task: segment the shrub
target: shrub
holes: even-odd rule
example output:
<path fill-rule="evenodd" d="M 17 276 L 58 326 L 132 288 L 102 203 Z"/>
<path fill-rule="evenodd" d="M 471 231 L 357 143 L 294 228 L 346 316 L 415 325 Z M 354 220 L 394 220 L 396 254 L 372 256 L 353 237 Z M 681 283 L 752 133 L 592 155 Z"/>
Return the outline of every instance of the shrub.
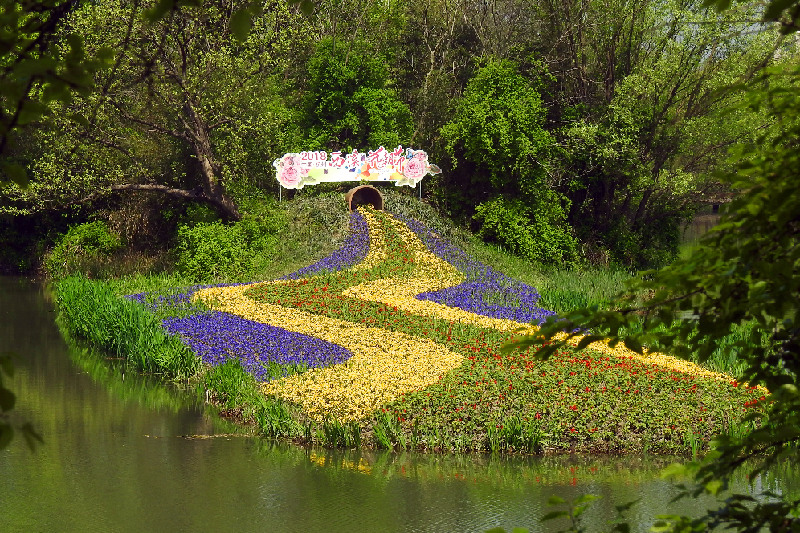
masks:
<path fill-rule="evenodd" d="M 57 241 L 55 245 L 46 255 L 44 259 L 45 273 L 52 278 L 59 279 L 83 270 L 87 267 L 90 262 L 95 263 L 102 259 L 107 258 L 122 246 L 119 236 L 111 232 L 104 221 L 94 221 L 73 226 Z"/>
<path fill-rule="evenodd" d="M 535 87 L 519 73 L 515 65 L 507 61 L 488 60 L 470 81 L 462 99 L 457 105 L 454 118 L 442 128 L 441 133 L 454 168 L 444 184 L 449 196 L 446 200 L 456 215 L 471 215 L 479 225 L 478 234 L 488 241 L 497 242 L 516 254 L 542 264 L 569 263 L 577 260 L 577 244 L 568 226 L 563 205 L 565 199 L 552 188 L 547 180 L 546 163 L 556 148 L 554 138 L 544 129 L 546 112 L 541 97 Z"/>
<path fill-rule="evenodd" d="M 226 225 L 218 221 L 212 222 L 203 222 L 192 225 L 182 225 L 178 227 L 177 266 L 180 271 L 198 282 L 209 282 L 219 280 L 234 280 L 251 281 L 248 277 L 254 276 L 262 269 L 264 264 L 272 260 L 276 250 L 279 238 L 278 234 L 286 228 L 287 223 L 285 213 L 278 209 L 264 209 L 258 212 L 245 215 L 242 220 L 232 225 Z"/>
<path fill-rule="evenodd" d="M 577 243 L 566 225 L 556 225 L 551 222 L 559 218 L 560 210 L 552 205 L 527 205 L 519 200 L 508 200 L 500 196 L 481 204 L 476 209 L 474 219 L 480 223 L 479 236 L 490 242 L 496 242 L 511 252 L 543 265 L 575 263 L 578 259 Z"/>

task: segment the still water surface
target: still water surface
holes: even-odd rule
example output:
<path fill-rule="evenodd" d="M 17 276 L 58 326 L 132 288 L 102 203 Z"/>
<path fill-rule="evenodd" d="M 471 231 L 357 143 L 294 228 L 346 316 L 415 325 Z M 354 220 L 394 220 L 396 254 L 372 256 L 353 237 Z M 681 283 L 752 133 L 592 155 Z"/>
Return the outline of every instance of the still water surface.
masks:
<path fill-rule="evenodd" d="M 0 532 L 228 532 L 362 531 L 367 532 L 477 532 L 498 526 L 523 526 L 535 531 L 552 531 L 557 524 L 538 522 L 553 494 L 569 499 L 588 492 L 603 496 L 585 515 L 596 531 L 615 516 L 614 505 L 642 498 L 628 516 L 636 531 L 647 531 L 659 512 L 698 513 L 708 502 L 684 502 L 678 507 L 667 504 L 676 490 L 657 476 L 665 460 L 649 457 L 599 458 L 510 458 L 479 456 L 451 456 L 306 449 L 243 435 L 241 430 L 210 414 L 189 392 L 149 382 L 143 377 L 116 369 L 100 355 L 65 344 L 55 324 L 53 307 L 41 286 L 15 278 L 0 278 L 0 352 L 13 350 L 18 356 L 11 387 L 18 396 L 15 417 L 32 423 L 45 441 L 32 453 L 19 437 L 0 454 Z M 798 478 L 777 473 L 757 479 L 757 487 L 797 491 Z M 737 490 L 748 490 L 744 479 Z"/>

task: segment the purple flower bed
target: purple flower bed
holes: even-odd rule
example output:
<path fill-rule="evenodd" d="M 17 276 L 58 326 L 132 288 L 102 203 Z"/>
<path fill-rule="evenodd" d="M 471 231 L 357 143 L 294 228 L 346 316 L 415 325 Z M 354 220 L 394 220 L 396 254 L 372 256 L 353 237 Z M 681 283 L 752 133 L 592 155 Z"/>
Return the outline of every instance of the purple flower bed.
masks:
<path fill-rule="evenodd" d="M 346 361 L 352 356 L 351 352 L 342 347 L 323 340 L 221 312 L 211 312 L 182 318 L 170 318 L 163 321 L 164 328 L 170 333 L 179 335 L 186 344 L 208 364 L 216 366 L 232 358 L 240 359 L 243 368 L 253 375 L 259 381 L 267 381 L 274 376 L 268 370 L 269 363 L 284 365 L 299 365 L 311 368 L 319 368 Z"/>
<path fill-rule="evenodd" d="M 369 249 L 369 236 L 368 227 L 365 219 L 359 212 L 352 212 L 350 219 L 350 231 L 343 245 L 331 254 L 316 263 L 300 269 L 293 273 L 284 276 L 279 279 L 298 279 L 321 272 L 332 272 L 342 270 L 356 265 L 365 258 Z"/>
<path fill-rule="evenodd" d="M 436 291 L 424 292 L 417 295 L 417 299 L 431 301 L 489 317 L 537 323 L 557 313 L 537 307 L 540 296 L 534 287 L 509 277 L 469 257 L 463 250 L 441 239 L 419 221 L 398 215 L 393 215 L 399 220 L 406 224 L 437 257 L 448 262 L 465 274 L 466 280 L 461 284 Z"/>

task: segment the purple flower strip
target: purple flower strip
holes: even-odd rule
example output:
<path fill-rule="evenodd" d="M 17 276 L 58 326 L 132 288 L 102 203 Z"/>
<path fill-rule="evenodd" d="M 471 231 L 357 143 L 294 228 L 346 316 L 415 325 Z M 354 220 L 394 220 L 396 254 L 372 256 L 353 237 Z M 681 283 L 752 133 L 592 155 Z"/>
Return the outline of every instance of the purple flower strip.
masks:
<path fill-rule="evenodd" d="M 353 355 L 350 351 L 333 343 L 273 326 L 249 320 L 223 312 L 212 312 L 181 318 L 170 318 L 162 321 L 164 328 L 170 333 L 179 335 L 186 344 L 202 358 L 203 362 L 215 366 L 223 363 L 230 358 L 239 358 L 243 368 L 253 375 L 258 381 L 267 381 L 271 378 L 266 368 L 270 362 L 285 365 L 291 364 L 306 365 L 310 368 L 319 368 L 346 361 Z"/>
<path fill-rule="evenodd" d="M 528 323 L 537 323 L 556 313 L 537 306 L 540 296 L 534 287 L 509 277 L 472 258 L 456 246 L 443 240 L 423 224 L 416 220 L 399 215 L 393 216 L 407 225 L 436 256 L 454 266 L 465 275 L 466 280 L 461 284 L 436 291 L 424 292 L 417 295 L 417 299 L 431 301 L 489 317 L 505 319 Z"/>
<path fill-rule="evenodd" d="M 369 249 L 369 234 L 367 222 L 361 214 L 353 211 L 350 218 L 350 231 L 343 245 L 328 256 L 313 264 L 300 269 L 293 273 L 284 276 L 279 279 L 300 279 L 321 272 L 332 272 L 342 270 L 353 266 L 364 260 Z"/>

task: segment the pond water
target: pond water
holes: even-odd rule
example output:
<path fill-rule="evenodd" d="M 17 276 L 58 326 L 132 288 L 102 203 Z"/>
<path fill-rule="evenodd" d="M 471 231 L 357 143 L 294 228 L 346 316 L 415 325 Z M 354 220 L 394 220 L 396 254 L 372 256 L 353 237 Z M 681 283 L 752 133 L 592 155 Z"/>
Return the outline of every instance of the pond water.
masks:
<path fill-rule="evenodd" d="M 114 361 L 65 343 L 55 323 L 55 313 L 41 286 L 16 278 L 0 278 L 0 352 L 12 350 L 17 354 L 15 375 L 9 384 L 19 398 L 14 413 L 16 421 L 30 421 L 45 440 L 32 453 L 20 437 L 0 453 L 0 532 L 60 531 L 281 532 L 319 531 L 412 532 L 479 532 L 494 527 L 524 526 L 534 531 L 552 531 L 557 524 L 538 522 L 553 494 L 569 499 L 588 492 L 602 496 L 584 516 L 596 531 L 615 517 L 614 505 L 642 498 L 628 515 L 634 531 L 647 531 L 658 513 L 669 512 L 700 513 L 709 501 L 686 501 L 670 506 L 668 502 L 677 490 L 657 476 L 669 460 L 653 457 L 593 457 L 519 458 L 472 455 L 452 456 L 362 451 L 308 449 L 252 437 L 204 409 L 193 393 L 159 384 L 113 366 Z M 799 492 L 800 478 L 795 471 L 780 470 L 755 480 L 754 488 Z M 749 490 L 743 478 L 736 489 Z"/>

